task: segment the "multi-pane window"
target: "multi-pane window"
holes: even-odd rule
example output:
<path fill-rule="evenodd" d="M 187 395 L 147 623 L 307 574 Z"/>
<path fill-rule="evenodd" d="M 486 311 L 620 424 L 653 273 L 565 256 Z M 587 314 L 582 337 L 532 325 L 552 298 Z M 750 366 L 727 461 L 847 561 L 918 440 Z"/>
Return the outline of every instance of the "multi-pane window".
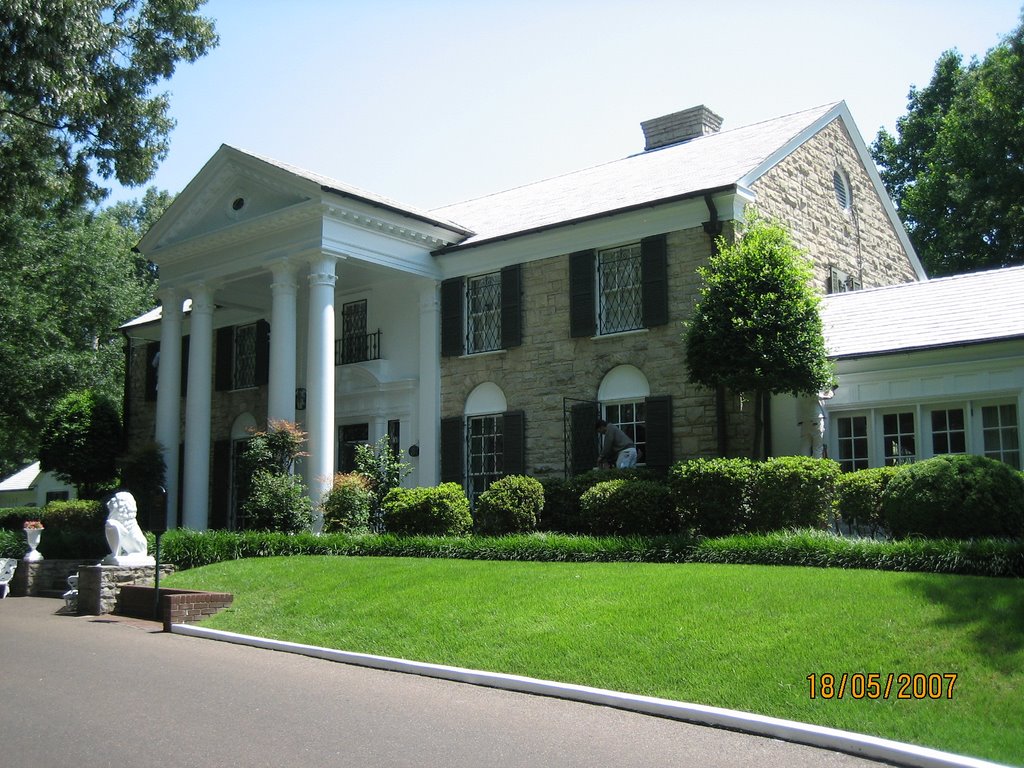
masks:
<path fill-rule="evenodd" d="M 843 471 L 854 471 L 869 468 L 869 454 L 867 424 L 867 416 L 838 417 L 835 422 L 837 434 L 838 460 Z"/>
<path fill-rule="evenodd" d="M 361 300 L 345 303 L 342 308 L 341 364 L 345 364 L 369 360 L 368 349 L 367 320 L 367 300 Z"/>
<path fill-rule="evenodd" d="M 503 475 L 503 417 L 500 413 L 491 415 L 473 416 L 468 418 L 468 482 L 470 499 L 474 502 L 478 495 L 482 493 L 496 480 Z"/>
<path fill-rule="evenodd" d="M 599 251 L 598 258 L 599 334 L 607 334 L 643 328 L 641 249 L 640 243 Z"/>
<path fill-rule="evenodd" d="M 496 272 L 471 278 L 466 281 L 467 299 L 467 353 L 476 353 L 501 349 L 501 272 Z"/>
<path fill-rule="evenodd" d="M 966 452 L 966 436 L 965 413 L 963 409 L 931 410 L 932 451 L 934 455 L 947 454 L 961 454 Z"/>
<path fill-rule="evenodd" d="M 256 324 L 236 326 L 234 336 L 234 349 L 232 379 L 233 389 L 239 389 L 248 388 L 256 386 L 256 358 L 257 336 Z"/>
<path fill-rule="evenodd" d="M 982 406 L 982 425 L 983 451 L 985 456 L 1003 461 L 1018 469 L 1021 469 L 1020 443 L 1017 420 L 1017 410 L 1014 404 Z"/>
<path fill-rule="evenodd" d="M 884 464 L 890 466 L 913 462 L 916 458 L 916 444 L 913 412 L 884 414 L 882 418 L 883 426 L 883 450 Z"/>
<path fill-rule="evenodd" d="M 638 454 L 637 459 L 638 463 L 645 463 L 646 455 L 646 425 L 645 402 L 641 401 L 607 404 L 603 406 L 605 420 L 618 427 L 629 437 L 633 440 Z"/>

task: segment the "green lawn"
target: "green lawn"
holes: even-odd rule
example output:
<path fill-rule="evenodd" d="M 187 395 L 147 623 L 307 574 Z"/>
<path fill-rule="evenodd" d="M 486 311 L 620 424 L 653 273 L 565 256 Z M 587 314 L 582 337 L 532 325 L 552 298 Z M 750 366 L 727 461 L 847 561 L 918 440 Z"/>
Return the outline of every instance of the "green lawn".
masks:
<path fill-rule="evenodd" d="M 1011 764 L 1024 764 L 1024 581 L 964 576 L 765 566 L 499 562 L 398 558 L 294 557 L 227 562 L 178 573 L 162 582 L 167 586 L 228 591 L 236 595 L 233 607 L 203 623 L 208 627 L 327 647 L 516 674 L 735 709 L 845 729 Z M 890 673 L 957 674 L 950 700 L 897 700 L 895 682 L 888 700 L 854 699 L 848 689 L 842 699 L 810 698 L 809 674 L 873 673 Z"/>

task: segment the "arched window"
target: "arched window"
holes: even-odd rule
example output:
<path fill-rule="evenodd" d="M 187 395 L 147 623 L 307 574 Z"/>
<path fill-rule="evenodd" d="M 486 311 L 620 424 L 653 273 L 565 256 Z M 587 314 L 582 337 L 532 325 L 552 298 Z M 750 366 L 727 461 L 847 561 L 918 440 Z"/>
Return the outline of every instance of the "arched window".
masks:
<path fill-rule="evenodd" d="M 620 365 L 608 372 L 603 379 L 598 389 L 598 400 L 602 418 L 623 430 L 636 444 L 638 455 L 638 463 L 646 463 L 647 453 L 647 399 L 650 394 L 650 387 L 646 377 L 637 367 L 630 365 Z"/>
<path fill-rule="evenodd" d="M 504 475 L 504 415 L 507 410 L 507 401 L 500 387 L 490 381 L 477 385 L 467 398 L 464 413 L 466 418 L 467 460 L 467 493 L 474 503 L 477 496 L 488 488 L 492 482 Z"/>

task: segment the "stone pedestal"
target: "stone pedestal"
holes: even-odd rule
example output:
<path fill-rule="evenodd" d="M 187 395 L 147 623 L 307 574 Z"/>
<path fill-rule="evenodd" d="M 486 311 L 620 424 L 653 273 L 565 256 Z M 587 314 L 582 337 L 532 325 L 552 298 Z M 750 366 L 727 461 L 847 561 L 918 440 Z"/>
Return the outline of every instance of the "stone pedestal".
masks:
<path fill-rule="evenodd" d="M 145 583 L 152 584 L 155 578 L 155 566 L 127 566 L 95 565 L 83 567 L 78 570 L 78 603 L 77 614 L 82 615 L 102 615 L 114 612 L 118 594 L 122 585 L 133 583 Z M 173 565 L 161 565 L 161 577 L 173 573 Z"/>

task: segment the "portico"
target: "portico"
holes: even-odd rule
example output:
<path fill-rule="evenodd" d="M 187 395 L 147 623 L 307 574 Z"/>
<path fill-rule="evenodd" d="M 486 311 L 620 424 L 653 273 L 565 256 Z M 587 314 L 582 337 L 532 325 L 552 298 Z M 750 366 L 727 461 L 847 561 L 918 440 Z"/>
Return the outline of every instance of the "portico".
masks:
<path fill-rule="evenodd" d="M 337 469 L 342 430 L 361 424 L 368 443 L 389 434 L 403 450 L 415 445 L 411 483 L 437 483 L 439 469 L 438 290 L 441 274 L 430 252 L 466 237 L 465 230 L 365 193 L 225 146 L 213 157 L 139 244 L 139 250 L 160 267 L 160 308 L 124 326 L 137 356 L 154 369 L 155 418 L 151 431 L 165 458 L 169 524 L 200 530 L 213 526 L 235 527 L 233 481 L 240 440 L 230 426 L 242 420 L 264 429 L 271 420 L 295 421 L 308 434 L 307 457 L 299 467 L 314 503 L 324 496 Z"/>

